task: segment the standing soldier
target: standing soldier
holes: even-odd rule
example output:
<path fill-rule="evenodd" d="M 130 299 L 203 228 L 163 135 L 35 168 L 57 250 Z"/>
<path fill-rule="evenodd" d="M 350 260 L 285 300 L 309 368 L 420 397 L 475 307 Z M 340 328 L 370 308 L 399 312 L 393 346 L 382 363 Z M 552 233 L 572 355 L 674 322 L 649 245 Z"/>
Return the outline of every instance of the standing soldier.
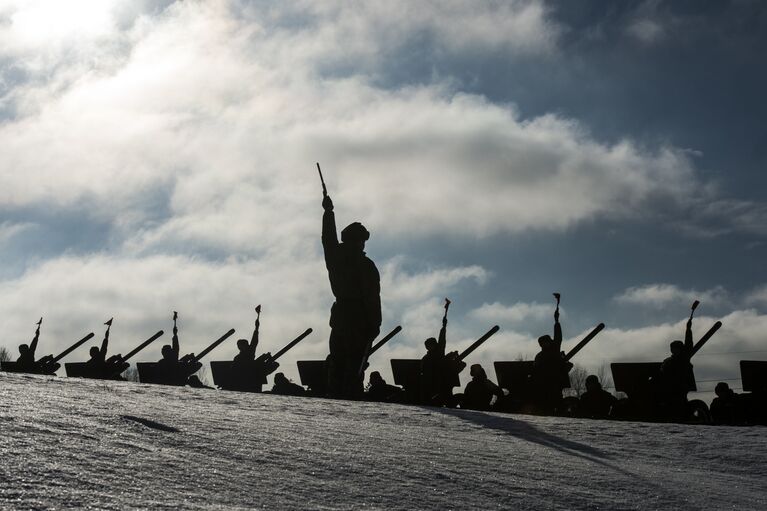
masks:
<path fill-rule="evenodd" d="M 554 337 L 543 335 L 538 340 L 541 351 L 535 356 L 532 377 L 534 386 L 535 400 L 540 412 L 549 414 L 555 413 L 562 403 L 562 389 L 567 379 L 568 372 L 572 368 L 572 364 L 566 361 L 561 350 L 562 338 L 562 329 L 559 320 L 559 307 L 560 297 L 559 293 L 554 293 L 557 302 L 557 306 L 554 315 Z"/>
<path fill-rule="evenodd" d="M 330 326 L 330 353 L 328 357 L 328 392 L 330 396 L 352 398 L 361 396 L 363 392 L 363 363 L 381 326 L 380 276 L 375 264 L 365 255 L 364 248 L 370 234 L 360 222 L 354 222 L 341 231 L 341 244 L 338 239 L 332 199 L 328 196 L 323 182 L 323 207 L 322 242 L 331 288 L 336 300 L 331 309 Z"/>
<path fill-rule="evenodd" d="M 662 411 L 674 418 L 684 418 L 687 414 L 688 401 L 687 394 L 695 380 L 691 360 L 694 346 L 692 328 L 693 314 L 699 303 L 697 299 L 693 304 L 690 316 L 686 324 L 684 342 L 680 340 L 675 340 L 670 343 L 670 349 L 671 355 L 665 359 L 661 365 L 658 381 L 659 390 L 658 401 Z"/>

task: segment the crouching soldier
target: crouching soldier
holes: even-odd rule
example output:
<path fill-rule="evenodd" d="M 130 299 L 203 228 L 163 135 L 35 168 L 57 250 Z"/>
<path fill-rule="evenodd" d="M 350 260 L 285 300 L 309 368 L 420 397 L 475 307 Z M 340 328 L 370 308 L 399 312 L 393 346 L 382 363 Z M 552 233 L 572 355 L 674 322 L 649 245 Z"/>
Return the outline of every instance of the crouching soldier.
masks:
<path fill-rule="evenodd" d="M 594 418 L 605 418 L 609 417 L 613 407 L 614 407 L 618 400 L 610 393 L 603 389 L 598 377 L 595 375 L 589 375 L 585 381 L 586 391 L 580 396 L 578 408 L 579 415 L 583 417 Z"/>
<path fill-rule="evenodd" d="M 497 385 L 489 380 L 483 367 L 479 364 L 473 364 L 470 369 L 470 374 L 472 379 L 465 388 L 461 404 L 461 408 L 480 410 L 488 410 L 494 405 L 497 400 L 505 396 L 505 392 Z"/>

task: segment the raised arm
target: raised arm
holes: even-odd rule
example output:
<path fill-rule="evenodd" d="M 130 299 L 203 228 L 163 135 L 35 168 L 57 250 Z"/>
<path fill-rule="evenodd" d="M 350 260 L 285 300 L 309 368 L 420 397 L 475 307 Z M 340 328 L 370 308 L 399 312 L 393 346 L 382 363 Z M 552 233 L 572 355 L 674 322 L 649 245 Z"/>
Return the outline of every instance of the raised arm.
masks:
<path fill-rule="evenodd" d="M 446 349 L 446 336 L 447 318 L 443 316 L 442 326 L 439 333 L 438 344 L 440 354 L 444 356 Z"/>
<path fill-rule="evenodd" d="M 252 336 L 250 344 L 250 348 L 252 353 L 255 353 L 259 340 L 259 334 L 260 320 L 256 318 L 255 327 Z"/>
<path fill-rule="evenodd" d="M 40 329 L 42 321 L 42 316 L 37 324 L 34 338 L 30 344 L 29 349 L 32 359 L 34 359 L 37 346 L 39 341 Z"/>
<path fill-rule="evenodd" d="M 556 350 L 557 352 L 561 351 L 562 337 L 563 339 L 561 325 L 559 321 L 559 312 L 558 309 L 555 313 L 554 336 L 554 342 L 556 346 Z"/>
<path fill-rule="evenodd" d="M 693 340 L 692 327 L 692 318 L 690 318 L 686 324 L 685 337 L 685 348 L 688 353 L 691 353 L 694 346 Z"/>
<path fill-rule="evenodd" d="M 339 245 L 335 220 L 333 203 L 329 196 L 324 196 L 322 204 L 324 210 L 322 226 L 322 241 L 327 263 L 328 251 L 333 250 Z"/>
<path fill-rule="evenodd" d="M 109 327 L 106 331 L 101 345 L 100 352 L 102 360 L 105 360 L 106 355 L 108 347 L 110 329 Z"/>
<path fill-rule="evenodd" d="M 175 352 L 177 356 L 180 354 L 180 347 L 178 335 L 178 328 L 174 325 L 173 331 L 172 344 L 172 348 L 174 352 Z"/>

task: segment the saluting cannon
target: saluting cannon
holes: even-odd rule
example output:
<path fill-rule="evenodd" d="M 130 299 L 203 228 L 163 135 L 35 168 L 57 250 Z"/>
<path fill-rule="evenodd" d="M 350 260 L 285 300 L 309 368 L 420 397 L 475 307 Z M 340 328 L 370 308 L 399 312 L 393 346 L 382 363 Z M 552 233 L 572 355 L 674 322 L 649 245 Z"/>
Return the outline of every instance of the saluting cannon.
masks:
<path fill-rule="evenodd" d="M 663 362 L 623 363 L 611 363 L 611 370 L 616 391 L 625 393 L 627 398 L 619 402 L 613 413 L 614 418 L 649 420 L 663 420 L 705 422 L 710 422 L 709 410 L 706 404 L 699 400 L 687 401 L 686 394 L 697 390 L 691 359 L 711 338 L 722 326 L 721 321 L 717 321 L 696 343 L 692 343 L 691 328 L 693 313 L 699 304 L 697 300 L 693 303 L 685 335 L 685 343 L 678 341 L 672 342 L 672 355 Z"/>
<path fill-rule="evenodd" d="M 237 361 L 214 361 L 210 363 L 213 380 L 215 385 L 224 390 L 228 390 L 261 393 L 263 385 L 267 384 L 267 376 L 275 371 L 279 366 L 277 360 L 314 331 L 308 328 L 274 355 L 270 353 L 265 353 L 253 360 Z"/>
<path fill-rule="evenodd" d="M 523 361 L 494 361 L 494 366 L 499 387 L 509 390 L 509 395 L 505 402 L 505 408 L 509 411 L 519 411 L 525 409 L 535 401 L 534 361 L 530 360 Z M 605 328 L 604 323 L 600 323 L 593 329 L 566 354 L 562 357 L 563 362 L 567 363 Z M 561 373 L 560 387 L 563 389 L 572 387 L 568 373 Z"/>
<path fill-rule="evenodd" d="M 422 368 L 422 359 L 391 359 L 392 372 L 395 384 L 403 387 L 405 394 L 405 400 L 409 403 L 419 403 L 423 401 L 422 398 L 423 391 L 421 378 Z M 496 333 L 499 331 L 500 327 L 496 325 L 474 342 L 454 359 L 448 360 L 456 370 L 450 373 L 450 379 L 445 385 L 451 388 L 460 386 L 459 374 L 462 369 L 462 363 L 465 358 Z"/>
<path fill-rule="evenodd" d="M 92 363 L 94 361 L 69 363 L 64 364 L 67 376 L 93 379 L 110 380 L 124 380 L 121 374 L 130 367 L 128 360 L 130 359 L 163 335 L 164 331 L 160 330 L 139 345 L 125 356 L 117 355 L 101 361 L 101 363 Z M 108 341 L 109 333 L 109 327 L 105 335 L 105 342 Z M 106 346 L 102 345 L 103 352 L 102 357 L 106 354 Z M 111 327 L 111 319 L 107 324 Z"/>
<path fill-rule="evenodd" d="M 306 361 L 297 361 L 297 365 L 302 386 L 308 387 L 308 395 L 323 397 L 327 395 L 328 373 L 327 360 L 308 360 Z M 373 345 L 363 362 L 360 373 L 364 375 L 364 371 L 368 366 L 367 362 L 373 354 L 402 330 L 402 326 L 397 326 L 390 332 Z"/>
<path fill-rule="evenodd" d="M 95 334 L 91 332 L 56 356 L 47 355 L 35 361 L 35 353 L 39 339 L 42 317 L 37 323 L 35 335 L 29 346 L 24 344 L 20 346 L 21 357 L 16 361 L 4 361 L 0 362 L 0 370 L 7 372 L 50 375 L 54 375 L 60 367 L 59 361 L 76 349 L 92 338 Z"/>
<path fill-rule="evenodd" d="M 139 381 L 143 383 L 151 383 L 164 385 L 183 386 L 187 384 L 191 376 L 202 367 L 200 360 L 236 332 L 232 328 L 197 355 L 189 354 L 179 358 L 179 346 L 177 322 L 178 313 L 174 311 L 173 319 L 174 323 L 172 345 L 162 346 L 163 359 L 158 362 L 136 363 L 139 376 Z"/>

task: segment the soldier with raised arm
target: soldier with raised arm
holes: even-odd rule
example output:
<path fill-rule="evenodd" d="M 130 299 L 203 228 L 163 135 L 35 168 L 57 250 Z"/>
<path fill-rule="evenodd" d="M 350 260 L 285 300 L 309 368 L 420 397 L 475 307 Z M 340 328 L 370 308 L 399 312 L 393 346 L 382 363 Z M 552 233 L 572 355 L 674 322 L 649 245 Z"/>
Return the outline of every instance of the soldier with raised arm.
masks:
<path fill-rule="evenodd" d="M 255 361 L 255 355 L 259 340 L 260 319 L 261 305 L 258 305 L 255 309 L 257 315 L 254 330 L 250 342 L 246 339 L 239 339 L 237 342 L 238 353 L 234 358 L 234 362 L 241 364 Z"/>
<path fill-rule="evenodd" d="M 161 350 L 162 358 L 158 363 L 159 369 L 171 380 L 178 380 L 181 375 L 191 375 L 203 365 L 195 360 L 194 353 L 191 353 L 179 358 L 180 348 L 177 323 L 178 314 L 175 310 L 173 318 L 174 323 L 172 341 L 172 345 L 164 345 Z"/>
<path fill-rule="evenodd" d="M 544 335 L 538 338 L 538 342 L 541 349 L 534 359 L 533 372 L 532 376 L 534 385 L 535 401 L 542 413 L 554 413 L 561 404 L 563 383 L 566 381 L 568 372 L 572 368 L 572 364 L 566 361 L 561 350 L 562 338 L 562 329 L 559 320 L 559 296 L 556 292 L 557 306 L 554 315 L 555 322 L 554 327 L 554 336 Z"/>
<path fill-rule="evenodd" d="M 692 353 L 694 347 L 692 329 L 692 313 L 686 324 L 684 342 L 680 340 L 675 340 L 670 343 L 671 355 L 665 359 L 661 365 L 659 379 L 659 403 L 670 415 L 682 415 L 686 414 L 687 394 L 694 379 L 693 368 L 691 361 Z"/>
<path fill-rule="evenodd" d="M 37 367 L 37 363 L 35 360 L 35 354 L 39 339 L 41 323 L 42 323 L 42 316 L 37 323 L 37 326 L 34 337 L 30 344 L 21 344 L 19 347 L 19 351 L 20 355 L 17 360 L 18 368 L 24 372 L 34 372 Z"/>
<path fill-rule="evenodd" d="M 333 397 L 357 398 L 363 394 L 363 363 L 381 326 L 380 277 L 377 268 L 364 252 L 365 243 L 369 238 L 369 233 L 361 223 L 355 221 L 341 231 L 341 243 L 338 239 L 332 199 L 325 192 L 322 204 L 324 210 L 322 226 L 322 243 L 331 289 L 335 298 L 330 317 L 330 353 L 328 357 L 328 394 Z"/>
<path fill-rule="evenodd" d="M 446 343 L 447 315 L 451 301 L 445 298 L 445 310 L 442 320 L 442 325 L 440 329 L 438 339 L 431 337 L 424 342 L 427 352 L 421 360 L 420 371 L 420 403 L 437 406 L 454 406 L 455 402 L 452 394 L 453 385 L 459 372 L 465 367 L 465 363 L 459 360 L 457 351 L 446 353 Z"/>
<path fill-rule="evenodd" d="M 100 348 L 96 346 L 92 346 L 89 351 L 90 358 L 86 363 L 86 365 L 89 375 L 99 375 L 105 372 L 106 362 L 106 356 L 108 348 L 109 335 L 113 319 L 106 322 L 107 328 Z"/>

